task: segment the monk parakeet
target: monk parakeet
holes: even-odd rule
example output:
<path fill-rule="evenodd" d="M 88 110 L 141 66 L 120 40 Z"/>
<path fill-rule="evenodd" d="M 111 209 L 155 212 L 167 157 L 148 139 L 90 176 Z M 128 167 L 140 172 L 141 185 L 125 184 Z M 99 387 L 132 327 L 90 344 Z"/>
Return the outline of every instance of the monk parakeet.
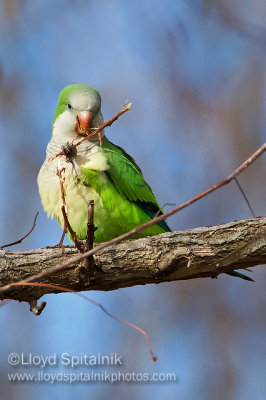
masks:
<path fill-rule="evenodd" d="M 52 137 L 47 147 L 46 158 L 40 170 L 38 177 L 38 185 L 43 206 L 48 215 L 56 218 L 63 230 L 64 222 L 61 208 L 62 204 L 61 190 L 57 170 L 64 168 L 64 188 L 68 219 L 79 240 L 84 240 L 87 234 L 88 206 L 90 200 L 94 200 L 94 224 L 98 228 L 95 233 L 95 242 L 107 241 L 140 225 L 151 220 L 157 214 L 163 214 L 150 187 L 146 182 L 140 169 L 132 157 L 125 152 L 122 148 L 110 142 L 102 131 L 102 144 L 96 134 L 78 146 L 74 159 L 69 163 L 65 155 L 51 160 L 51 157 L 61 151 L 63 146 L 76 143 L 91 129 L 96 128 L 103 123 L 103 117 L 101 111 L 101 97 L 95 89 L 86 85 L 80 84 L 78 85 L 70 85 L 63 89 L 60 94 L 52 128 Z M 156 235 L 170 230 L 166 222 L 162 221 L 150 227 L 136 237 L 141 236 Z M 235 271 L 227 273 L 248 280 L 252 279 Z"/>
<path fill-rule="evenodd" d="M 40 170 L 38 177 L 38 185 L 43 206 L 48 215 L 56 218 L 63 230 L 64 222 L 61 209 L 62 201 L 59 179 L 56 174 L 57 168 L 65 168 L 64 177 L 64 188 L 68 219 L 79 240 L 85 239 L 87 233 L 88 205 L 90 200 L 94 200 L 94 223 L 97 228 L 95 235 L 95 242 L 107 241 L 140 225 L 152 219 L 157 213 L 162 214 L 161 210 L 150 187 L 146 182 L 140 169 L 132 157 L 125 152 L 122 148 L 110 142 L 102 131 L 102 144 L 96 134 L 78 146 L 74 162 L 67 162 L 65 156 L 49 160 L 54 155 L 61 151 L 61 147 L 69 143 L 77 143 L 91 128 L 96 128 L 104 122 L 101 110 L 101 98 L 99 93 L 93 88 L 83 84 L 66 86 L 60 93 L 52 128 L 52 137 L 47 147 L 46 158 Z M 150 227 L 138 236 L 156 235 L 171 230 L 164 220 L 157 224 Z"/>

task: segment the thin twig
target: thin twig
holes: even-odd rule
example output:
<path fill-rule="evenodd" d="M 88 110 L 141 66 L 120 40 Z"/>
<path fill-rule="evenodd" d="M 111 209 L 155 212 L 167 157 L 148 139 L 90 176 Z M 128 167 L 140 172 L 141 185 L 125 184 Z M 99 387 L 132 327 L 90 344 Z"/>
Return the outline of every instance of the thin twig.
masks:
<path fill-rule="evenodd" d="M 83 252 L 83 249 L 81 245 L 78 241 L 76 234 L 72 228 L 68 220 L 66 208 L 67 208 L 66 203 L 64 189 L 64 184 L 65 178 L 62 177 L 62 172 L 64 172 L 66 168 L 62 168 L 60 171 L 57 167 L 57 171 L 56 174 L 58 175 L 60 184 L 61 196 L 63 205 L 62 205 L 61 209 L 64 221 L 64 226 L 63 233 L 60 240 L 59 245 L 59 246 L 63 248 L 63 242 L 65 234 L 68 230 L 72 238 L 77 249 L 81 252 Z"/>
<path fill-rule="evenodd" d="M 61 208 L 61 209 L 63 216 L 67 229 L 69 232 L 72 238 L 77 249 L 82 253 L 84 252 L 81 244 L 78 240 L 75 232 L 72 228 L 69 222 L 66 211 L 64 204 Z"/>
<path fill-rule="evenodd" d="M 114 123 L 113 122 L 117 120 L 121 115 L 125 113 L 131 109 L 131 104 L 133 103 L 127 103 L 129 104 L 124 104 L 121 110 L 114 116 L 108 120 L 104 122 L 96 129 L 92 132 L 86 135 L 87 136 L 78 142 L 79 143 L 74 144 L 73 142 L 73 145 L 77 147 L 78 146 L 95 135 L 99 135 L 100 133 L 105 127 L 110 126 Z M 63 150 L 55 155 L 50 157 L 49 160 L 50 162 L 59 156 L 60 156 L 65 154 Z M 101 138 L 100 141 L 101 143 Z"/>
<path fill-rule="evenodd" d="M 62 172 L 66 171 L 65 170 L 65 168 L 62 168 L 60 171 L 58 167 L 56 173 L 59 178 L 60 185 L 61 195 L 63 206 L 66 206 L 65 197 L 64 191 L 63 184 L 65 178 L 62 177 Z M 63 244 L 64 240 L 67 230 L 67 224 L 65 218 L 64 219 L 64 225 L 63 230 L 58 246 L 60 246 L 64 252 L 64 248 Z"/>
<path fill-rule="evenodd" d="M 255 217 L 256 219 L 256 216 L 246 195 L 244 191 L 237 178 L 235 176 L 234 179 L 240 191 L 244 198 L 251 213 L 254 219 Z"/>
<path fill-rule="evenodd" d="M 29 232 L 20 239 L 14 242 L 1 246 L 0 249 L 1 249 L 15 245 L 20 243 L 31 234 L 34 229 L 36 225 L 36 221 L 39 214 L 39 212 L 37 212 L 34 219 L 32 227 Z"/>
<path fill-rule="evenodd" d="M 62 172 L 65 172 L 65 168 L 63 166 L 63 168 L 59 170 L 59 168 L 57 168 L 56 174 L 59 178 L 61 193 L 62 202 L 65 207 L 66 205 L 65 196 L 63 184 L 65 180 L 64 176 L 63 178 L 62 176 Z"/>
<path fill-rule="evenodd" d="M 88 218 L 87 229 L 86 246 L 86 250 L 89 250 L 93 248 L 94 237 L 94 233 L 97 228 L 95 230 L 94 221 L 94 200 L 92 200 L 89 202 L 88 209 Z"/>
<path fill-rule="evenodd" d="M 87 251 L 93 249 L 94 237 L 95 230 L 97 230 L 94 225 L 94 200 L 89 201 L 88 210 L 88 217 L 87 230 L 87 234 L 85 244 L 85 251 Z M 93 256 L 94 255 L 90 256 L 85 259 L 86 263 L 86 268 L 87 266 L 89 276 L 91 277 L 95 272 L 95 265 Z"/>
<path fill-rule="evenodd" d="M 174 206 L 177 204 L 175 203 L 164 203 L 163 206 L 160 207 L 156 213 L 153 218 L 155 218 L 162 213 L 163 213 L 164 208 L 167 206 Z"/>
<path fill-rule="evenodd" d="M 121 323 L 127 325 L 141 333 L 144 336 L 147 346 L 149 352 L 152 357 L 152 361 L 156 362 L 158 358 L 154 355 L 148 335 L 146 332 L 136 325 L 126 320 L 121 319 L 108 311 L 102 304 L 88 297 L 83 294 L 76 291 L 72 289 L 70 289 L 57 285 L 52 284 L 35 282 L 36 283 L 28 283 L 24 281 L 20 281 L 22 282 L 13 283 L 9 286 L 31 286 L 48 287 L 53 289 L 57 289 L 62 291 L 67 292 L 73 293 L 95 305 L 101 309 L 105 314 Z M 46 304 L 45 302 L 42 302 L 40 306 L 36 306 L 42 309 L 43 310 Z M 36 313 L 36 315 L 40 315 L 38 314 Z M 35 305 L 35 303 L 32 304 Z"/>
<path fill-rule="evenodd" d="M 65 220 L 64 221 L 64 225 L 62 233 L 60 240 L 58 244 L 59 248 L 60 246 L 62 250 L 64 253 L 64 246 L 63 244 L 65 236 L 67 232 L 67 228 Z"/>
<path fill-rule="evenodd" d="M 144 231 L 149 227 L 167 218 L 200 199 L 219 188 L 229 183 L 232 179 L 243 171 L 262 154 L 266 149 L 266 142 L 253 154 L 243 163 L 231 174 L 225 179 L 210 187 L 204 191 L 169 211 L 169 212 L 159 216 L 142 225 L 139 226 L 128 232 L 110 240 L 110 241 L 103 243 L 98 246 L 63 263 L 34 275 L 22 281 L 24 282 L 30 282 L 38 280 L 44 278 L 64 269 L 69 267 L 78 262 L 96 253 L 105 248 L 129 238 Z M 0 287 L 0 292 L 3 292 L 7 290 L 11 287 L 12 283 L 7 285 Z"/>

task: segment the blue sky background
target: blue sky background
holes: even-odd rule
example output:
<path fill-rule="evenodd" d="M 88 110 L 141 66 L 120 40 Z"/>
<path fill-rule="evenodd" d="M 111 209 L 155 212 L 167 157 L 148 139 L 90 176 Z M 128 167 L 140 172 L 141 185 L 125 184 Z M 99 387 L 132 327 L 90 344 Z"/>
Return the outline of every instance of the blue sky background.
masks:
<path fill-rule="evenodd" d="M 106 133 L 110 140 L 125 148 L 137 161 L 160 203 L 181 203 L 229 174 L 265 141 L 265 79 L 266 7 L 262 0 L 240 2 L 206 1 L 112 1 L 58 0 L 34 1 L 3 0 L 0 5 L 0 169 L 0 212 L 1 218 L 0 245 L 22 236 L 30 228 L 36 211 L 40 211 L 36 229 L 16 250 L 39 248 L 59 242 L 61 231 L 56 221 L 50 221 L 42 210 L 36 180 L 51 133 L 51 126 L 59 92 L 66 85 L 72 83 L 86 83 L 98 89 L 102 96 L 103 114 L 107 120 L 120 109 L 125 99 L 133 103 L 132 111 L 121 117 Z M 159 360 L 152 364 L 141 335 L 109 318 L 98 309 L 72 293 L 44 296 L 48 304 L 42 315 L 37 318 L 30 312 L 28 304 L 11 302 L 0 309 L 1 342 L 0 359 L 1 399 L 25 398 L 41 400 L 53 395 L 63 399 L 116 398 L 143 399 L 151 396 L 155 399 L 264 399 L 266 387 L 266 304 L 264 267 L 256 267 L 253 274 L 256 283 L 252 284 L 226 276 L 220 276 L 217 280 L 205 279 L 121 289 L 113 292 L 89 292 L 89 296 L 105 305 L 111 312 L 138 325 L 147 331 Z M 10 352 L 44 355 L 66 352 L 75 355 L 116 353 L 123 356 L 124 364 L 120 372 L 174 372 L 178 377 L 178 383 L 119 383 L 33 384 L 8 382 L 7 372 L 25 372 L 27 368 L 13 369 L 8 365 L 7 356 Z M 230 184 L 167 220 L 174 231 L 250 217 L 249 211 L 236 186 Z M 265 215 L 266 203 L 265 177 L 266 161 L 262 156 L 239 179 L 257 215 Z M 116 367 L 105 367 L 105 371 L 116 371 Z M 58 373 L 61 367 L 45 371 Z M 88 372 L 81 366 L 78 371 Z"/>

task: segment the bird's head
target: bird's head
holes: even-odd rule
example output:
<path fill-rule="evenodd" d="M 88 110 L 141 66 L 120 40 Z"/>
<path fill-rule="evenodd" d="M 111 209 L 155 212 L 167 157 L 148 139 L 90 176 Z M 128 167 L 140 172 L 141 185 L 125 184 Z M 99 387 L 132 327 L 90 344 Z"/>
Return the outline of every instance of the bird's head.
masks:
<path fill-rule="evenodd" d="M 85 135 L 89 132 L 91 128 L 96 128 L 103 123 L 103 118 L 101 112 L 101 98 L 98 91 L 89 86 L 81 84 L 74 85 L 69 85 L 62 90 L 59 96 L 58 103 L 53 122 L 53 135 L 63 140 L 61 141 L 69 140 L 78 135 Z M 96 135 L 91 138 L 91 141 L 98 140 L 98 136 Z"/>

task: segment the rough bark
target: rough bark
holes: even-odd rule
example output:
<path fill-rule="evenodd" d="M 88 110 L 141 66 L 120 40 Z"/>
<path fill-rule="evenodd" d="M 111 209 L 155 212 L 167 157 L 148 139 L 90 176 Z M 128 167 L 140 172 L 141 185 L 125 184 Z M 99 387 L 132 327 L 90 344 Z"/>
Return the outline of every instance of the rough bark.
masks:
<path fill-rule="evenodd" d="M 203 227 L 185 231 L 167 233 L 156 236 L 135 240 L 125 241 L 114 246 L 108 247 L 94 256 L 96 267 L 95 274 L 88 279 L 84 266 L 84 261 L 42 280 L 42 282 L 51 283 L 78 291 L 91 290 L 112 290 L 124 287 L 144 284 L 197 278 L 202 277 L 215 277 L 221 273 L 254 266 L 266 263 L 266 217 L 261 217 L 254 219 L 236 221 L 221 225 L 208 227 Z M 66 247 L 64 255 L 60 248 L 49 247 L 45 248 L 21 252 L 17 251 L 0 251 L 0 286 L 25 279 L 39 272 L 62 263 L 78 254 L 77 250 L 72 247 Z M 42 287 L 16 286 L 0 294 L 0 299 L 15 299 L 21 301 L 31 301 L 38 298 L 47 293 L 58 293 L 54 289 Z"/>

